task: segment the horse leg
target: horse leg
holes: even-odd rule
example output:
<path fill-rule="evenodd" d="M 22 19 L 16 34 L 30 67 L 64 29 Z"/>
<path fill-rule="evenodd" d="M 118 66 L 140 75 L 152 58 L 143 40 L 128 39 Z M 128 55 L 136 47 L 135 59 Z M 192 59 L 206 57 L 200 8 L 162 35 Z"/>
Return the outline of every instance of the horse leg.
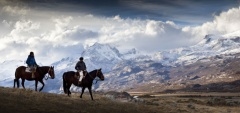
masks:
<path fill-rule="evenodd" d="M 14 84 L 13 88 L 15 88 L 16 79 L 14 79 Z"/>
<path fill-rule="evenodd" d="M 22 79 L 22 83 L 21 83 L 23 88 L 25 89 L 25 86 L 24 85 L 25 79 Z"/>
<path fill-rule="evenodd" d="M 38 80 L 35 80 L 35 91 L 37 91 Z"/>
<path fill-rule="evenodd" d="M 20 84 L 19 83 L 19 79 L 16 79 L 17 83 L 17 88 L 19 88 Z"/>
<path fill-rule="evenodd" d="M 81 99 L 84 92 L 85 88 L 86 87 L 82 87 L 82 91 L 80 97 Z"/>
<path fill-rule="evenodd" d="M 92 91 L 91 87 L 88 87 L 89 92 L 92 100 L 93 100 Z"/>
<path fill-rule="evenodd" d="M 17 88 L 19 88 L 19 80 L 20 79 L 16 78 L 14 80 L 14 89 L 15 87 L 16 82 L 17 84 Z"/>
<path fill-rule="evenodd" d="M 42 83 L 42 87 L 40 88 L 39 92 L 43 89 L 45 85 L 43 81 L 41 80 L 38 82 Z"/>
<path fill-rule="evenodd" d="M 66 86 L 67 90 L 68 96 L 70 96 L 71 92 L 70 93 L 70 88 L 72 84 L 67 83 L 67 86 L 66 84 L 67 87 Z"/>

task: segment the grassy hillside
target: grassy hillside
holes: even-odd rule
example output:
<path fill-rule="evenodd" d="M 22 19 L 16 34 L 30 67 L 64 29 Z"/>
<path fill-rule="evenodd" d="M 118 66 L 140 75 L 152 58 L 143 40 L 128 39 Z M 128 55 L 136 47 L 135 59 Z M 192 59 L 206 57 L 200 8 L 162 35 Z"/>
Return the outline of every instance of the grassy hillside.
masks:
<path fill-rule="evenodd" d="M 95 101 L 91 101 L 89 94 L 85 93 L 84 92 L 83 97 L 81 100 L 79 97 L 79 92 L 78 94 L 74 94 L 70 97 L 67 96 L 62 94 L 53 94 L 37 92 L 30 90 L 18 89 L 6 88 L 0 87 L 0 109 L 1 113 L 35 113 L 142 113 L 151 113 L 158 112 L 153 109 L 152 109 L 147 106 L 142 104 L 124 103 L 113 101 L 112 101 L 101 96 L 102 95 L 93 94 Z"/>
<path fill-rule="evenodd" d="M 66 95 L 62 94 L 53 94 L 38 92 L 31 90 L 17 89 L 0 87 L 0 112 L 3 113 L 194 113 L 220 113 L 238 113 L 240 109 L 240 98 L 238 94 L 230 96 L 226 95 L 205 97 L 197 96 L 189 96 L 185 95 L 179 96 L 175 95 L 157 96 L 153 96 L 146 94 L 139 97 L 143 101 L 134 103 L 135 102 L 121 102 L 117 100 L 112 100 L 107 98 L 102 94 L 93 94 L 95 101 L 91 101 L 89 94 L 85 93 L 84 94 L 82 99 L 79 98 L 80 93 L 74 94 L 70 97 Z"/>

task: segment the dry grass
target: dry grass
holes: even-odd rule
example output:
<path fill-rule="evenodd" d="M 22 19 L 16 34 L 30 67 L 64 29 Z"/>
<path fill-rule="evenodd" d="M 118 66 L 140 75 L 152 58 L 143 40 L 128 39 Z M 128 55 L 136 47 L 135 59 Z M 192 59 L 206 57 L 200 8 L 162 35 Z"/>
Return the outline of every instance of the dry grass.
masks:
<path fill-rule="evenodd" d="M 178 96 L 177 94 L 173 95 L 170 94 L 170 96 L 166 94 L 162 95 L 147 95 L 149 94 L 140 95 L 139 97 L 144 99 L 146 104 L 153 106 L 162 106 L 159 108 L 162 108 L 162 111 L 169 113 L 239 113 L 240 109 L 239 107 L 240 105 L 240 99 L 239 94 L 233 93 L 235 94 L 230 94 L 230 96 L 226 96 L 226 94 L 223 95 L 225 96 L 208 96 L 202 95 L 204 96 L 191 94 L 187 95 L 182 95 Z M 221 95 L 221 93 L 217 94 L 220 95 Z"/>
<path fill-rule="evenodd" d="M 14 112 L 21 113 L 210 113 L 208 112 L 215 113 L 238 113 L 240 110 L 239 105 L 235 105 L 233 106 L 225 104 L 218 105 L 217 101 L 218 102 L 222 102 L 222 97 L 193 97 L 195 96 L 188 97 L 166 96 L 153 96 L 145 94 L 140 98 L 145 100 L 140 103 L 135 103 L 114 101 L 109 99 L 105 97 L 101 94 L 93 94 L 95 101 L 91 101 L 89 94 L 85 93 L 84 94 L 82 99 L 79 98 L 80 93 L 74 94 L 70 97 L 66 95 L 62 94 L 53 94 L 37 92 L 30 90 L 18 89 L 6 88 L 0 87 L 0 112 L 3 113 L 16 113 Z M 234 102 L 238 100 L 240 101 L 240 97 L 227 97 L 223 99 L 225 99 L 227 104 L 227 100 L 231 99 L 235 99 Z"/>
<path fill-rule="evenodd" d="M 114 101 L 112 101 L 100 95 L 94 94 L 93 94 L 95 101 L 92 101 L 87 93 L 84 93 L 83 97 L 81 100 L 79 97 L 79 93 L 77 94 L 72 94 L 71 98 L 66 95 L 60 94 L 53 94 L 37 92 L 30 90 L 18 89 L 6 88 L 0 87 L 0 109 L 1 113 L 12 113 L 16 112 L 25 113 L 142 113 L 158 113 L 157 109 L 152 109 L 147 106 L 148 105 L 141 104 L 125 103 Z"/>

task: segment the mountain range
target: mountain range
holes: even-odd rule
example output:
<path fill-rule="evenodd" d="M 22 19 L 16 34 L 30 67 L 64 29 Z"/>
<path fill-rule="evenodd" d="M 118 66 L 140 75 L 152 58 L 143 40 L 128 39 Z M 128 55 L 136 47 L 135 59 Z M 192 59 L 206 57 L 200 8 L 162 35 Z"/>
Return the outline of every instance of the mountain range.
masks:
<path fill-rule="evenodd" d="M 240 33 L 238 32 L 220 36 L 211 34 L 204 37 L 202 41 L 192 46 L 178 48 L 170 50 L 160 51 L 153 54 L 144 54 L 134 48 L 129 49 L 126 53 L 120 53 L 118 49 L 110 45 L 97 43 L 85 49 L 79 56 L 83 56 L 87 66 L 87 70 L 90 71 L 101 68 L 105 76 L 105 80 L 97 83 L 93 85 L 93 90 L 98 91 L 145 91 L 152 92 L 173 91 L 208 90 L 216 89 L 216 87 L 220 87 L 219 91 L 224 90 L 229 90 L 233 91 L 240 90 L 237 86 L 240 72 L 238 60 L 240 62 Z M 46 85 L 43 91 L 53 93 L 62 93 L 62 74 L 67 71 L 74 71 L 75 64 L 78 60 L 78 57 L 69 56 L 51 64 L 55 67 L 55 74 L 56 78 L 54 79 L 45 80 Z M 14 73 L 16 68 L 21 65 L 26 65 L 23 61 L 15 60 L 0 62 L 0 86 L 11 87 L 13 86 Z M 30 81 L 27 81 L 25 86 L 30 89 L 34 89 L 34 82 Z M 70 90 L 77 91 L 81 91 L 79 87 L 72 86 Z"/>

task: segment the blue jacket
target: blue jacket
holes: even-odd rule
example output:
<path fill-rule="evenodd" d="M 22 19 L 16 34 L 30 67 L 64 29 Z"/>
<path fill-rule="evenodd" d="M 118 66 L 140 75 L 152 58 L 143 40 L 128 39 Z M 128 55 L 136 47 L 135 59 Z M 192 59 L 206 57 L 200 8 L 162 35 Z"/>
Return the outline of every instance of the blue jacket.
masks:
<path fill-rule="evenodd" d="M 38 64 L 36 62 L 34 56 L 31 56 L 29 55 L 26 62 L 28 66 L 34 66 Z"/>

